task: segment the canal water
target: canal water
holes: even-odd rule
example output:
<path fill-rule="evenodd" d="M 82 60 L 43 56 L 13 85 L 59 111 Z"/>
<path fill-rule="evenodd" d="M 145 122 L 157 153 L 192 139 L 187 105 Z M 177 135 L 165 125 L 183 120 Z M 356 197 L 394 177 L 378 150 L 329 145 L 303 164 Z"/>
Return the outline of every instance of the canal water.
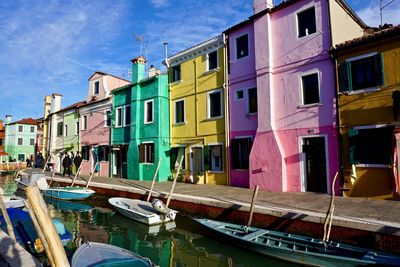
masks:
<path fill-rule="evenodd" d="M 202 235 L 203 229 L 188 217 L 178 215 L 175 222 L 159 226 L 147 226 L 133 221 L 118 214 L 107 202 L 107 197 L 96 195 L 85 201 L 72 202 L 58 200 L 50 198 L 46 199 L 52 217 L 61 220 L 73 237 L 66 247 L 70 255 L 82 244 L 87 241 L 107 243 L 127 249 L 148 258 L 154 263 L 160 266 L 189 267 L 194 266 L 198 267 L 247 266 L 294 266 L 296 265 L 267 257 L 223 243 L 223 240 L 215 240 Z M 24 194 L 17 187 L 11 175 L 1 175 L 0 185 L 4 190 L 6 194 Z"/>

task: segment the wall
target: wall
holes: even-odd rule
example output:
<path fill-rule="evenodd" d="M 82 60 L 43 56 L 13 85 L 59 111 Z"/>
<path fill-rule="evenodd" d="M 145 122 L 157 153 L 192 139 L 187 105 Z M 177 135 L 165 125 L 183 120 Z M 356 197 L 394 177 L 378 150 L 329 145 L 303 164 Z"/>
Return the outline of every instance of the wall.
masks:
<path fill-rule="evenodd" d="M 36 143 L 36 125 L 11 124 L 6 126 L 6 138 L 5 151 L 12 157 L 18 161 L 18 154 L 25 154 L 25 159 L 30 158 L 31 155 L 34 155 L 35 149 L 34 145 L 30 146 L 30 139 L 34 139 Z M 23 138 L 23 145 L 18 145 L 18 138 Z M 18 132 L 19 126 L 23 126 L 23 132 Z M 32 125 L 34 128 L 34 133 L 29 132 Z"/>

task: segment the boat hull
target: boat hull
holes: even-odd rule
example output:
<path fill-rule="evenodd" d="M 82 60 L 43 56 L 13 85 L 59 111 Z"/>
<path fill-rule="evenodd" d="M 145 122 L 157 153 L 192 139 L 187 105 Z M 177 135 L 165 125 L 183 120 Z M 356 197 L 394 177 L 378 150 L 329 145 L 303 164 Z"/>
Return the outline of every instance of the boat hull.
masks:
<path fill-rule="evenodd" d="M 246 249 L 271 257 L 311 266 L 358 266 L 379 264 L 377 265 L 400 266 L 400 257 L 356 247 L 329 241 L 324 243 L 320 240 L 307 237 L 262 229 L 253 227 L 249 227 L 247 231 L 244 226 L 203 219 L 194 219 L 199 223 L 215 234 L 224 238 L 220 239 Z"/>
<path fill-rule="evenodd" d="M 155 225 L 169 222 L 174 221 L 177 211 L 171 209 L 171 216 L 167 216 L 160 214 L 152 207 L 151 203 L 135 199 L 121 198 L 118 197 L 114 198 L 110 198 L 109 202 L 118 212 L 127 217 L 131 219 L 142 223 L 148 225 Z"/>
<path fill-rule="evenodd" d="M 7 208 L 21 208 L 25 206 L 24 199 L 20 197 L 14 196 L 3 196 L 3 200 L 6 207 Z"/>
<path fill-rule="evenodd" d="M 90 189 L 79 187 L 55 187 L 53 188 L 49 188 L 42 190 L 43 195 L 54 198 L 58 199 L 67 200 L 82 200 L 87 198 L 91 196 L 96 192 Z"/>

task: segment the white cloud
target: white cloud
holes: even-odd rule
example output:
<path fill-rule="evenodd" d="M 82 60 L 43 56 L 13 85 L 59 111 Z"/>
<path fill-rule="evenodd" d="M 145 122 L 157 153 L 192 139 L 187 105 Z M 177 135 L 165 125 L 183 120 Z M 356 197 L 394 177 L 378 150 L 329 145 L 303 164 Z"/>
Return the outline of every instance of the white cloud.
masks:
<path fill-rule="evenodd" d="M 364 3 L 363 7 L 359 8 L 356 12 L 364 21 L 368 25 L 373 27 L 377 27 L 381 24 L 380 17 L 380 10 L 379 12 L 380 7 L 378 1 L 372 1 L 369 3 Z M 400 1 L 396 1 L 389 5 L 383 9 L 383 24 L 387 23 L 395 25 L 400 24 Z M 389 3 L 389 1 L 384 1 L 384 3 Z"/>
<path fill-rule="evenodd" d="M 169 1 L 167 0 L 151 0 L 151 2 L 155 8 L 161 8 L 165 7 L 169 5 Z"/>

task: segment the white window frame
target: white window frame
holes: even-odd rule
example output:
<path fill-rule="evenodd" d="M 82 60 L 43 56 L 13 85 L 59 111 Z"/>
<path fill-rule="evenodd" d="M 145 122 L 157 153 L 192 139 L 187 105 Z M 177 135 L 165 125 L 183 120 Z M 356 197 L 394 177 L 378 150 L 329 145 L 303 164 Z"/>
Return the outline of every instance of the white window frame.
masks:
<path fill-rule="evenodd" d="M 153 144 L 154 152 L 154 156 L 153 160 L 155 161 L 155 155 L 156 151 L 154 150 L 156 150 L 155 143 L 151 141 L 145 141 L 140 144 L 140 145 L 144 145 Z M 155 164 L 153 163 L 155 162 L 151 162 L 143 161 L 145 162 L 140 162 L 140 164 L 151 165 Z M 145 147 L 144 151 L 145 155 L 144 156 L 145 160 L 147 159 L 146 154 L 147 156 L 147 151 L 146 147 L 148 146 L 143 146 Z"/>
<path fill-rule="evenodd" d="M 83 115 L 82 118 L 82 130 L 86 130 L 87 128 L 87 115 Z"/>
<path fill-rule="evenodd" d="M 250 101 L 249 90 L 251 89 L 255 89 L 256 91 L 257 99 L 257 103 L 258 101 L 258 91 L 256 86 L 254 87 L 250 87 L 245 90 L 246 91 L 245 95 L 246 93 L 246 106 L 247 114 L 249 115 L 253 115 L 258 114 L 258 103 L 257 104 L 257 112 L 250 112 Z"/>
<path fill-rule="evenodd" d="M 218 119 L 223 118 L 223 109 L 224 111 L 223 104 L 223 94 L 221 89 L 218 89 L 214 90 L 207 92 L 207 119 L 210 120 Z M 221 97 L 220 98 L 221 116 L 211 117 L 210 110 L 210 95 L 215 93 L 219 92 Z"/>
<path fill-rule="evenodd" d="M 23 139 L 24 138 L 17 138 L 17 145 L 19 146 L 23 146 L 23 142 L 24 144 Z M 19 140 L 21 140 L 21 144 L 19 144 Z"/>
<path fill-rule="evenodd" d="M 235 100 L 239 101 L 243 101 L 245 98 L 245 93 L 243 89 L 238 89 L 234 91 L 234 94 Z M 238 98 L 237 94 L 240 90 L 241 91 L 243 95 L 242 98 Z"/>
<path fill-rule="evenodd" d="M 174 124 L 177 125 L 185 124 L 186 122 L 186 101 L 184 97 L 183 99 L 175 100 L 174 103 Z M 179 102 L 183 102 L 183 122 L 177 122 L 177 111 L 176 104 Z"/>
<path fill-rule="evenodd" d="M 30 146 L 34 146 L 35 144 L 35 139 L 34 138 L 30 138 L 30 143 L 29 141 Z M 33 145 L 31 144 L 32 142 L 33 139 Z"/>
<path fill-rule="evenodd" d="M 18 125 L 18 132 L 23 132 L 23 127 L 24 129 L 23 125 Z M 20 129 L 21 129 L 21 130 L 20 131 Z"/>
<path fill-rule="evenodd" d="M 300 10 L 295 13 L 296 29 L 296 38 L 299 39 L 305 38 L 309 36 L 312 36 L 318 33 L 319 31 L 318 29 L 317 10 L 316 6 L 313 4 L 308 6 L 307 6 L 300 9 Z M 299 27 L 298 14 L 303 12 L 314 7 L 315 13 L 315 17 L 316 31 L 313 33 L 306 35 L 300 37 L 299 34 Z"/>
<path fill-rule="evenodd" d="M 224 154 L 223 147 L 224 147 L 223 144 L 224 143 L 218 142 L 214 143 L 210 143 L 206 145 L 209 147 L 210 155 L 210 170 L 208 170 L 208 172 L 213 173 L 222 173 L 224 172 L 223 155 Z M 220 157 L 221 161 L 221 170 L 214 170 L 214 162 L 212 158 L 212 146 L 220 146 L 221 148 L 221 153 Z"/>
<path fill-rule="evenodd" d="M 109 109 L 107 110 L 105 110 L 104 113 L 104 127 L 109 127 L 107 128 L 111 127 L 112 122 L 111 115 L 111 110 Z M 107 121 L 109 117 L 110 120 L 110 125 L 107 125 Z M 110 113 L 110 115 L 108 116 L 107 117 L 107 113 Z"/>
<path fill-rule="evenodd" d="M 35 130 L 34 126 L 31 126 L 30 128 L 30 132 L 33 133 L 35 132 Z"/>
<path fill-rule="evenodd" d="M 122 115 L 122 108 L 121 106 L 116 108 L 115 120 L 116 122 L 115 127 L 118 128 L 122 127 L 123 118 Z M 117 115 L 121 114 L 121 116 L 119 116 Z M 120 119 L 118 118 L 120 117 Z"/>
<path fill-rule="evenodd" d="M 240 60 L 241 60 L 250 56 L 250 36 L 249 32 L 245 32 L 239 35 L 234 37 L 234 55 L 235 61 Z M 237 39 L 246 35 L 248 36 L 247 38 L 248 54 L 249 55 L 238 58 L 237 55 Z"/>
<path fill-rule="evenodd" d="M 320 80 L 321 74 L 319 69 L 313 69 L 306 72 L 299 74 L 298 78 L 300 86 L 299 85 L 300 91 L 300 107 L 307 107 L 314 106 L 322 104 L 321 99 L 321 78 Z M 318 89 L 319 101 L 315 103 L 305 104 L 304 103 L 304 96 L 303 83 L 303 79 L 301 79 L 305 76 L 311 75 L 313 74 L 317 74 L 318 84 Z"/>
<path fill-rule="evenodd" d="M 63 136 L 66 137 L 68 136 L 68 125 L 66 124 L 64 124 L 64 129 Z"/>
<path fill-rule="evenodd" d="M 124 109 L 123 114 L 123 127 L 130 126 L 132 121 L 132 116 L 130 116 L 130 121 L 128 125 L 126 122 L 126 118 L 127 118 L 126 114 L 126 110 L 129 106 L 129 110 L 131 114 L 131 105 L 126 105 L 122 108 Z"/>
<path fill-rule="evenodd" d="M 150 99 L 152 100 L 146 100 L 144 103 L 144 124 L 149 124 L 154 123 L 154 99 Z M 152 121 L 148 121 L 147 114 L 147 104 L 149 103 L 152 102 L 152 111 L 151 109 L 152 115 Z"/>
<path fill-rule="evenodd" d="M 96 96 L 100 94 L 100 81 L 94 81 L 93 84 L 93 95 Z M 96 84 L 97 82 L 99 86 L 98 88 L 98 92 L 97 93 L 95 92 Z"/>
<path fill-rule="evenodd" d="M 206 72 L 209 72 L 214 71 L 219 69 L 219 60 L 218 49 L 216 50 L 211 51 L 206 54 Z M 217 63 L 215 68 L 211 69 L 210 70 L 209 63 L 209 54 L 213 53 L 216 52 L 217 58 Z"/>

